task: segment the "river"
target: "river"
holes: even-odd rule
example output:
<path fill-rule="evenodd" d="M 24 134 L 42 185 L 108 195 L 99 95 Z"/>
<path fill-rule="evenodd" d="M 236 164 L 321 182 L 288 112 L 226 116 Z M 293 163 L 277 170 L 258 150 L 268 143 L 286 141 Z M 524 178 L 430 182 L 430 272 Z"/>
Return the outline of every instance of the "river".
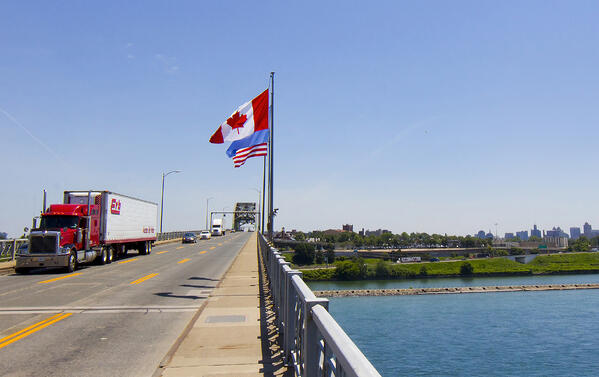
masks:
<path fill-rule="evenodd" d="M 599 374 L 599 290 L 510 292 L 471 294 L 331 298 L 329 311 L 383 376 L 594 376 Z M 470 286 L 599 283 L 599 274 L 585 275 L 563 275 L 481 278 L 421 279 L 406 281 L 327 282 L 309 282 L 313 290 Z"/>

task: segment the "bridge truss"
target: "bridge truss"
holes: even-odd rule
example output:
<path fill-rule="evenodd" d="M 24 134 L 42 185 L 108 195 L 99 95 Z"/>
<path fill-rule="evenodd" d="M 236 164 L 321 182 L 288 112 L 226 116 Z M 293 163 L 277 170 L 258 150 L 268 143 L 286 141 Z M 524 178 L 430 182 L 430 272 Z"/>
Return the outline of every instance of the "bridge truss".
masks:
<path fill-rule="evenodd" d="M 257 231 L 257 220 L 258 216 L 257 207 L 255 202 L 239 202 L 235 204 L 233 220 L 233 227 L 236 231 L 241 230 L 241 227 L 245 225 L 253 225 Z"/>

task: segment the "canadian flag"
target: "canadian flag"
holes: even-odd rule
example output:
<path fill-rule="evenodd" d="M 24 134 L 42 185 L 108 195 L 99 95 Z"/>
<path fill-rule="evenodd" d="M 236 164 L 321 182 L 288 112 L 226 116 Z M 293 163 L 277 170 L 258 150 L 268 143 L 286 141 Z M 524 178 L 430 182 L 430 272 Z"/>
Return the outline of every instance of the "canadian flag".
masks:
<path fill-rule="evenodd" d="M 247 137 L 260 130 L 265 130 L 269 128 L 268 121 L 268 110 L 269 102 L 268 89 L 252 100 L 242 105 L 224 122 L 220 126 L 216 132 L 210 138 L 210 143 L 220 144 L 226 141 L 236 141 Z"/>

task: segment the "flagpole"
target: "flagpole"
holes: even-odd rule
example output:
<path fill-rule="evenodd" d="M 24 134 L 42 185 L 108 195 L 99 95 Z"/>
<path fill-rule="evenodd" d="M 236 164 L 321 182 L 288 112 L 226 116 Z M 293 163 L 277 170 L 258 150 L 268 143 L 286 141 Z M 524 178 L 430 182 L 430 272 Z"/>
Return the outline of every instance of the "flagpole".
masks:
<path fill-rule="evenodd" d="M 271 96 L 270 119 L 271 120 L 270 127 L 269 150 L 269 196 L 268 219 L 268 236 L 270 240 L 273 240 L 274 224 L 274 218 L 273 214 L 274 210 L 273 203 L 273 176 L 274 168 L 273 170 L 274 160 L 274 78 L 275 72 L 271 72 L 270 79 L 271 77 Z"/>
<path fill-rule="evenodd" d="M 261 221 L 260 231 L 261 231 L 263 235 L 265 233 L 264 226 L 264 220 L 265 214 L 264 216 L 265 200 L 265 190 L 266 170 L 266 156 L 264 156 L 263 159 L 263 174 L 262 197 L 260 215 L 261 215 L 259 220 Z"/>

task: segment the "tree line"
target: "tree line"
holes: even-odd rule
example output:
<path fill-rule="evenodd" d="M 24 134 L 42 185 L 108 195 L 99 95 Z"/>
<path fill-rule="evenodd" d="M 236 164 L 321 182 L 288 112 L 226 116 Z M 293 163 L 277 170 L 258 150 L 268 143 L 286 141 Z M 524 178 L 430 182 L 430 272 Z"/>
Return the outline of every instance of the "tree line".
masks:
<path fill-rule="evenodd" d="M 386 248 L 433 247 L 460 247 L 464 248 L 479 247 L 487 247 L 492 245 L 492 239 L 482 239 L 468 235 L 466 236 L 454 236 L 437 234 L 419 233 L 410 233 L 404 232 L 400 234 L 386 233 L 379 235 L 375 235 L 363 236 L 357 233 L 351 232 L 327 233 L 320 231 L 307 232 L 297 232 L 293 235 L 296 241 L 305 241 L 311 239 L 315 239 L 319 243 L 328 244 L 332 244 L 342 248 L 367 248 L 371 247 Z"/>

